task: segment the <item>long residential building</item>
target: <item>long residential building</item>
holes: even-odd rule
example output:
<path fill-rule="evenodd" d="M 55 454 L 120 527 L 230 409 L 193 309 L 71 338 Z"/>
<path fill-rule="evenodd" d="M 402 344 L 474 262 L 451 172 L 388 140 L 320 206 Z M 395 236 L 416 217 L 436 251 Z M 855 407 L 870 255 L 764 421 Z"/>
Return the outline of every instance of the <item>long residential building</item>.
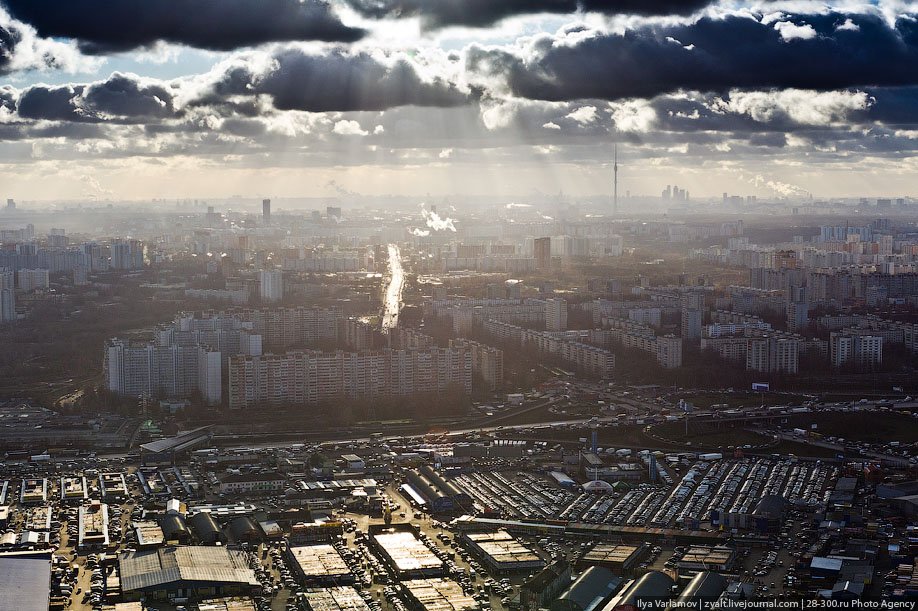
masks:
<path fill-rule="evenodd" d="M 556 355 L 569 364 L 591 375 L 596 375 L 604 378 L 610 376 L 615 367 L 615 358 L 613 353 L 599 346 L 587 343 L 591 338 L 592 331 L 545 332 L 528 329 L 500 321 L 488 319 L 484 324 L 484 330 L 491 335 L 500 339 L 516 343 L 524 347 L 532 347 L 542 353 Z"/>
<path fill-rule="evenodd" d="M 233 410 L 267 405 L 271 406 L 309 404 L 341 398 L 364 399 L 391 396 L 402 396 L 426 392 L 442 392 L 454 386 L 470 393 L 472 384 L 472 350 L 464 346 L 453 347 L 365 352 L 342 352 L 294 351 L 283 354 L 267 354 L 259 356 L 236 355 L 229 358 L 229 404 Z"/>
<path fill-rule="evenodd" d="M 199 391 L 209 404 L 218 404 L 222 399 L 222 378 L 221 353 L 203 346 L 157 345 L 153 342 L 130 342 L 113 338 L 105 347 L 104 371 L 108 390 L 121 396 L 140 398 L 185 398 Z"/>

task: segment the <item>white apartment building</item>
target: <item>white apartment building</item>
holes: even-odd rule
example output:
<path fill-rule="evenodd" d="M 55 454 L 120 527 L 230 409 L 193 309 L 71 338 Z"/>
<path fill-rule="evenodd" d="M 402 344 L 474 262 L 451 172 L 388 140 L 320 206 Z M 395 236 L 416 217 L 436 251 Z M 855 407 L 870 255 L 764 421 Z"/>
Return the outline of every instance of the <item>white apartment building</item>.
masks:
<path fill-rule="evenodd" d="M 17 272 L 19 289 L 25 292 L 31 292 L 38 289 L 49 288 L 50 284 L 49 279 L 49 269 L 21 269 Z"/>
<path fill-rule="evenodd" d="M 105 350 L 105 366 L 106 388 L 119 395 L 139 398 L 146 397 L 186 398 L 198 390 L 209 404 L 216 404 L 222 400 L 222 378 L 221 353 L 202 346 L 157 345 L 152 342 L 132 343 L 117 339 L 109 340 Z"/>
<path fill-rule="evenodd" d="M 264 270 L 260 271 L 259 278 L 260 282 L 259 287 L 259 295 L 263 301 L 273 302 L 280 301 L 284 297 L 283 276 L 282 270 L 277 269 L 272 270 Z"/>
<path fill-rule="evenodd" d="M 567 303 L 564 299 L 549 299 L 545 301 L 545 322 L 547 331 L 563 331 L 567 329 L 567 316 L 568 318 Z"/>
<path fill-rule="evenodd" d="M 258 356 L 234 355 L 229 360 L 229 401 L 231 409 L 241 409 L 259 405 L 313 404 L 317 402 L 342 398 L 370 398 L 382 396 L 401 396 L 426 392 L 441 392 L 453 385 L 469 393 L 472 382 L 472 351 L 466 346 L 453 346 L 448 348 L 433 348 L 404 350 L 386 350 L 375 352 L 337 352 L 298 351 Z"/>
<path fill-rule="evenodd" d="M 858 330 L 848 330 L 839 332 L 832 332 L 830 338 L 830 357 L 833 367 L 840 367 L 849 363 L 853 363 L 860 367 L 868 367 L 882 363 L 883 355 L 883 338 L 878 335 L 874 335 Z"/>

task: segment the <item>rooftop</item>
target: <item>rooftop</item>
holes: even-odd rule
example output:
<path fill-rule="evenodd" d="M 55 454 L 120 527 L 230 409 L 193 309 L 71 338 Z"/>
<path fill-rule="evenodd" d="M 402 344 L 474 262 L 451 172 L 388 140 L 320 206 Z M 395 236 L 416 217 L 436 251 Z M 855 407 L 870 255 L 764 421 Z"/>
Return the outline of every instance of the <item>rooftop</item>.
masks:
<path fill-rule="evenodd" d="M 124 552 L 119 555 L 119 566 L 123 591 L 144 590 L 178 582 L 197 582 L 230 583 L 250 585 L 254 587 L 260 585 L 254 573 L 248 566 L 244 553 L 222 547 L 186 546 L 144 551 Z"/>

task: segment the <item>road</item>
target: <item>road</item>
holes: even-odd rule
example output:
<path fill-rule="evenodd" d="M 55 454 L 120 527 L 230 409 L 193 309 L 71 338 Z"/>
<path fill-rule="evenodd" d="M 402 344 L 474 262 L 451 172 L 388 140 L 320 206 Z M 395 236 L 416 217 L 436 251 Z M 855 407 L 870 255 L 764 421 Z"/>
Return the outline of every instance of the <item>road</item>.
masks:
<path fill-rule="evenodd" d="M 396 327 L 402 303 L 402 295 L 405 279 L 399 247 L 394 244 L 388 244 L 389 283 L 386 290 L 382 323 L 382 328 L 384 332 Z"/>

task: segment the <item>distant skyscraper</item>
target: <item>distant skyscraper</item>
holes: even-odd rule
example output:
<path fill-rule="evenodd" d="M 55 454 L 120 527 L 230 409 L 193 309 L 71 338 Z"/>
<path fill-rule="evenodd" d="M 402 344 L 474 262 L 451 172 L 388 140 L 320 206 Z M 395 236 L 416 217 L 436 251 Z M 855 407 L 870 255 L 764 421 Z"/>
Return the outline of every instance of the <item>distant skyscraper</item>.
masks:
<path fill-rule="evenodd" d="M 15 210 L 16 208 L 16 204 L 14 199 L 10 198 L 8 198 L 6 204 L 6 208 L 11 211 Z"/>
<path fill-rule="evenodd" d="M 263 221 L 265 225 L 270 225 L 271 221 L 271 199 L 264 199 L 262 203 Z"/>
<path fill-rule="evenodd" d="M 546 270 L 550 268 L 551 264 L 551 237 L 543 237 L 541 238 L 536 238 L 533 245 L 534 255 L 536 262 L 537 269 L 542 270 Z"/>
<path fill-rule="evenodd" d="M 260 273 L 260 296 L 263 301 L 280 301 L 284 295 L 282 270 L 262 270 Z"/>
<path fill-rule="evenodd" d="M 326 216 L 329 218 L 334 218 L 340 220 L 342 217 L 342 211 L 341 207 L 327 206 L 326 211 Z"/>

